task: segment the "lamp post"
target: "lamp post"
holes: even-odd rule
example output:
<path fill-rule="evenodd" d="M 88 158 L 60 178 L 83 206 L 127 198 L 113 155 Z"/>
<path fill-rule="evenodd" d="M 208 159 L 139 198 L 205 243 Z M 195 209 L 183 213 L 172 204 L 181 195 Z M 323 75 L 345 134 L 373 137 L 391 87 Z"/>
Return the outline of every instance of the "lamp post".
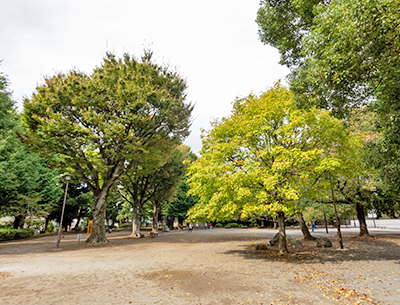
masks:
<path fill-rule="evenodd" d="M 72 175 L 71 174 L 67 174 L 65 175 L 66 181 L 66 186 L 64 198 L 63 204 L 61 217 L 59 225 L 58 236 L 56 248 L 58 249 L 59 247 L 60 242 L 61 238 L 61 234 L 62 226 L 63 219 L 65 206 L 67 193 L 69 181 L 71 179 Z"/>

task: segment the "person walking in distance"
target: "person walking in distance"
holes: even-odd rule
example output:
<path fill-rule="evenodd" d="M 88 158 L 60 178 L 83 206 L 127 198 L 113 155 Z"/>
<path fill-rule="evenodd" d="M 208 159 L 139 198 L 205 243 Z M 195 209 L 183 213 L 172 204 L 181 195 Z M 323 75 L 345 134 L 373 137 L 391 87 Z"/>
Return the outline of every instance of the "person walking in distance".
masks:
<path fill-rule="evenodd" d="M 189 226 L 188 233 L 191 232 L 192 232 L 193 228 L 192 223 L 189 223 Z"/>
<path fill-rule="evenodd" d="M 211 221 L 209 225 L 211 230 L 213 227 L 212 223 L 211 224 Z"/>
<path fill-rule="evenodd" d="M 205 230 L 207 230 L 208 226 L 206 221 L 204 224 Z"/>

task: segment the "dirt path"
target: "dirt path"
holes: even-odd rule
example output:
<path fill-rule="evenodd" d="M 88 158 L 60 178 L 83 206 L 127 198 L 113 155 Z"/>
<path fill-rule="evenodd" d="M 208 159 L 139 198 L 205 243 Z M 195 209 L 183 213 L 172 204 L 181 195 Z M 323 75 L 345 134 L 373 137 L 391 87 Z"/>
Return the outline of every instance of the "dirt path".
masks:
<path fill-rule="evenodd" d="M 372 231 L 377 237 L 369 239 L 355 237 L 356 231 L 343 229 L 346 250 L 338 250 L 336 241 L 334 248 L 324 249 L 316 248 L 315 242 L 303 242 L 303 247 L 290 249 L 291 253 L 286 256 L 279 256 L 276 248 L 268 246 L 268 251 L 255 251 L 251 246 L 256 243 L 266 243 L 277 231 L 250 229 L 196 230 L 192 233 L 180 232 L 162 234 L 157 238 L 129 239 L 127 231 L 109 234 L 110 245 L 103 247 L 90 247 L 77 244 L 76 235 L 68 235 L 62 240 L 61 251 L 55 251 L 56 236 L 41 237 L 23 241 L 0 243 L 0 304 L 175 304 L 358 304 L 396 304 L 400 302 L 400 232 Z M 288 234 L 300 239 L 299 230 L 288 230 Z M 333 233 L 329 233 L 331 240 L 337 240 Z M 320 230 L 315 235 L 324 235 Z"/>

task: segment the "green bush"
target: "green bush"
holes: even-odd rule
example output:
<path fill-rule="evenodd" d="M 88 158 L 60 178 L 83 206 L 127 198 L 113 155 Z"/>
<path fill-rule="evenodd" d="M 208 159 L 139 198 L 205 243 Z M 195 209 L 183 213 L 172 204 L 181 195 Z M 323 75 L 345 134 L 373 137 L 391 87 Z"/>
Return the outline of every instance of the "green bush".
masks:
<path fill-rule="evenodd" d="M 126 223 L 122 223 L 124 224 L 121 224 L 120 228 L 121 226 L 121 228 L 126 227 L 132 227 L 132 224 Z"/>
<path fill-rule="evenodd" d="M 236 227 L 234 228 L 239 227 L 239 224 L 235 223 L 229 223 L 225 226 L 228 226 L 233 228 Z"/>
<path fill-rule="evenodd" d="M 0 240 L 6 240 L 21 239 L 26 238 L 33 235 L 34 233 L 34 229 L 0 229 Z"/>
<path fill-rule="evenodd" d="M 49 222 L 46 228 L 46 232 L 52 233 L 54 230 L 54 226 L 52 222 Z"/>
<path fill-rule="evenodd" d="M 44 221 L 39 221 L 35 220 L 33 221 L 29 221 L 28 224 L 28 228 L 33 229 L 35 233 L 39 233 L 42 229 L 44 225 Z"/>
<path fill-rule="evenodd" d="M 224 226 L 220 223 L 218 223 L 214 225 L 216 226 L 214 227 L 222 227 Z"/>
<path fill-rule="evenodd" d="M 0 229 L 11 229 L 13 228 L 13 224 L 11 223 L 0 223 Z"/>

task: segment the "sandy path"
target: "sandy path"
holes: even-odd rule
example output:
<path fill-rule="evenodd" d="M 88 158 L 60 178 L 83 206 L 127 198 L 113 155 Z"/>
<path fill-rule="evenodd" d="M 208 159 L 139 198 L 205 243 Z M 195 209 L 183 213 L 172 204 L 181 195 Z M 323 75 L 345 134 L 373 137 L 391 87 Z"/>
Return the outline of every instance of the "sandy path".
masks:
<path fill-rule="evenodd" d="M 274 230 L 228 230 L 220 229 L 210 231 L 178 232 L 162 234 L 158 238 L 130 239 L 124 238 L 129 232 L 117 232 L 110 235 L 110 245 L 105 247 L 89 247 L 76 244 L 76 236 L 70 235 L 62 240 L 61 251 L 54 251 L 56 236 L 44 237 L 24 241 L 0 243 L 0 304 L 228 304 L 343 304 L 352 304 L 358 302 L 368 304 L 397 304 L 400 300 L 400 235 L 381 236 L 368 240 L 353 237 L 356 231 L 342 229 L 346 232 L 345 245 L 350 250 L 317 249 L 314 242 L 306 242 L 302 248 L 292 249 L 289 255 L 282 258 L 272 246 L 266 251 L 254 251 L 250 246 L 255 243 L 264 243 L 275 234 Z M 288 231 L 293 235 L 298 235 L 298 231 Z"/>

